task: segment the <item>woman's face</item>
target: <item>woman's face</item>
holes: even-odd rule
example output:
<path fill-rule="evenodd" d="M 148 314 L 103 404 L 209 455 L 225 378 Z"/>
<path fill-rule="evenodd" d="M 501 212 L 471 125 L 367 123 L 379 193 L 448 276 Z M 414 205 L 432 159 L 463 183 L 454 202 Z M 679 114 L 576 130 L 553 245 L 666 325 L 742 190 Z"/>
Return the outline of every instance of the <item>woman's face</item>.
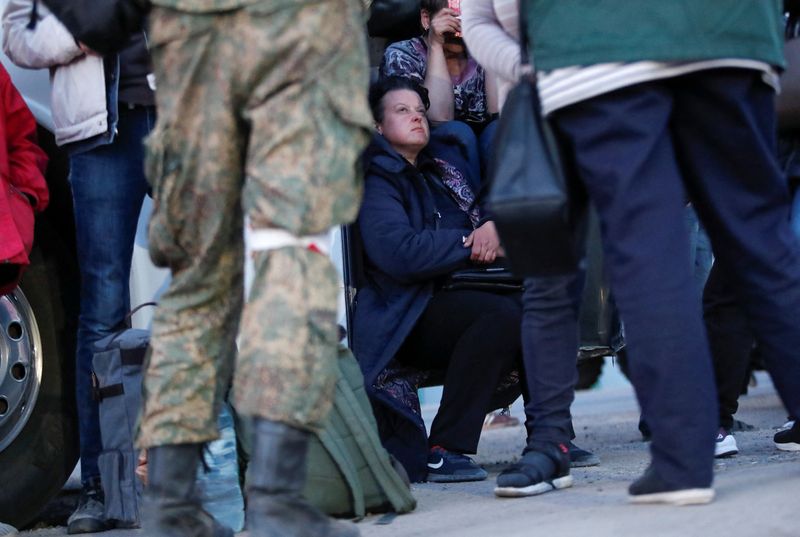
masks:
<path fill-rule="evenodd" d="M 377 124 L 377 129 L 396 150 L 408 160 L 413 163 L 417 155 L 427 144 L 429 140 L 429 127 L 426 115 L 426 110 L 419 95 L 415 91 L 404 89 L 389 91 L 382 99 L 383 111 L 383 120 Z"/>

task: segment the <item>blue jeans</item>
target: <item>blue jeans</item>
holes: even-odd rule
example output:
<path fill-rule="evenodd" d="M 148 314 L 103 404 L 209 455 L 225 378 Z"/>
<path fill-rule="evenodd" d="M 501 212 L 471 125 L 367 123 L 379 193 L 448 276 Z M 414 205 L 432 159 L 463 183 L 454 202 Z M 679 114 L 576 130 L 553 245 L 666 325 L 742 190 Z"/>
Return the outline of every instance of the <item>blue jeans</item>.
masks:
<path fill-rule="evenodd" d="M 70 157 L 70 175 L 77 240 L 78 259 L 81 275 L 81 296 L 76 355 L 76 391 L 79 426 L 82 483 L 87 486 L 99 478 L 97 459 L 102 449 L 97 401 L 93 400 L 91 379 L 93 348 L 94 343 L 120 327 L 130 307 L 129 280 L 134 241 L 140 209 L 149 187 L 143 169 L 144 155 L 143 140 L 153 127 L 155 120 L 155 108 L 128 108 L 121 104 L 117 136 L 113 142 Z"/>
<path fill-rule="evenodd" d="M 483 128 L 481 135 L 477 136 L 471 127 L 464 122 L 453 120 L 432 127 L 429 148 L 432 154 L 453 164 L 464 162 L 473 185 L 483 185 L 487 166 L 491 156 L 492 146 L 497 125 L 497 121 L 493 120 Z"/>
<path fill-rule="evenodd" d="M 690 205 L 685 208 L 685 218 L 689 230 L 690 246 L 690 265 L 693 269 L 694 273 L 694 279 L 698 289 L 701 294 L 709 275 L 713 262 L 713 254 L 709 237 L 699 220 L 697 215 L 693 207 Z"/>

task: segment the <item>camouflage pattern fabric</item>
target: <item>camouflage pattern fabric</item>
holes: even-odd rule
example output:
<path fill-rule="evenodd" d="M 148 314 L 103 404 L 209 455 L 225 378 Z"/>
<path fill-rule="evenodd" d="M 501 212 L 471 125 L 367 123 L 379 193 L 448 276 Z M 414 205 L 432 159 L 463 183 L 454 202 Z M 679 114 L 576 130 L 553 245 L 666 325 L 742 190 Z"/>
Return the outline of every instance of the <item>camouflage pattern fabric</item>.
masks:
<path fill-rule="evenodd" d="M 149 0 L 153 5 L 177 10 L 188 13 L 206 13 L 230 11 L 256 3 L 263 2 L 263 0 Z M 319 0 L 272 0 L 271 4 L 271 8 L 278 9 L 294 7 L 319 3 Z M 361 0 L 362 5 L 366 10 L 370 7 L 372 0 Z"/>
<path fill-rule="evenodd" d="M 156 264 L 170 267 L 173 278 L 156 311 L 145 379 L 145 401 L 138 441 L 139 447 L 207 441 L 217 437 L 216 418 L 221 400 L 230 383 L 235 357 L 235 337 L 240 333 L 234 389 L 237 411 L 313 430 L 328 412 L 333 387 L 337 337 L 336 314 L 337 277 L 328 257 L 295 246 L 254 254 L 256 278 L 247 305 L 243 306 L 243 214 L 247 214 L 255 228 L 279 228 L 298 236 L 315 234 L 356 218 L 362 187 L 355 161 L 367 141 L 371 117 L 367 106 L 368 68 L 362 6 L 357 0 L 326 0 L 312 4 L 259 2 L 228 12 L 206 15 L 156 7 L 151 14 L 151 47 L 157 83 L 158 122 L 148 141 L 148 166 L 155 204 L 149 227 L 150 255 Z"/>

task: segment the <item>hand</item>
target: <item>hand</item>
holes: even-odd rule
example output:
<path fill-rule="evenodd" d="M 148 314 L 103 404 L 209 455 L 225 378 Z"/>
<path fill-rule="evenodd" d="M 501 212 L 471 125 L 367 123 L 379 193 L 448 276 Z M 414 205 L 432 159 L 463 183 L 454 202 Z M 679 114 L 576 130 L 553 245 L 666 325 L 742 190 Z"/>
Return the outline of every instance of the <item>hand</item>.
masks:
<path fill-rule="evenodd" d="M 77 41 L 78 46 L 84 54 L 88 55 L 99 56 L 100 56 L 100 54 L 96 52 L 85 44 L 79 41 Z"/>
<path fill-rule="evenodd" d="M 470 258 L 472 261 L 480 264 L 489 264 L 495 261 L 497 257 L 501 257 L 504 255 L 494 223 L 491 221 L 487 221 L 468 236 L 464 243 L 464 247 L 472 247 L 472 252 Z"/>
<path fill-rule="evenodd" d="M 443 44 L 445 39 L 445 34 L 449 33 L 453 34 L 461 31 L 461 23 L 458 14 L 455 10 L 448 8 L 443 8 L 431 19 L 429 31 L 430 42 L 433 43 Z"/>

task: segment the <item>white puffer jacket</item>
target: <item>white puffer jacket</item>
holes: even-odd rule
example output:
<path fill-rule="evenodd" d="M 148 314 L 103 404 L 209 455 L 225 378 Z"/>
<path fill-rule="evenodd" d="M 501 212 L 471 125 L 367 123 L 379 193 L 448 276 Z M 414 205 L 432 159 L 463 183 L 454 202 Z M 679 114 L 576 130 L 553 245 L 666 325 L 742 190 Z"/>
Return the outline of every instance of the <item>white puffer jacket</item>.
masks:
<path fill-rule="evenodd" d="M 18 66 L 28 68 L 49 68 L 51 81 L 51 111 L 55 127 L 54 135 L 58 145 L 77 142 L 108 131 L 108 117 L 103 58 L 84 54 L 71 34 L 42 3 L 38 2 L 38 19 L 35 29 L 28 29 L 33 5 L 32 0 L 9 0 L 2 17 L 3 35 L 3 51 Z"/>

